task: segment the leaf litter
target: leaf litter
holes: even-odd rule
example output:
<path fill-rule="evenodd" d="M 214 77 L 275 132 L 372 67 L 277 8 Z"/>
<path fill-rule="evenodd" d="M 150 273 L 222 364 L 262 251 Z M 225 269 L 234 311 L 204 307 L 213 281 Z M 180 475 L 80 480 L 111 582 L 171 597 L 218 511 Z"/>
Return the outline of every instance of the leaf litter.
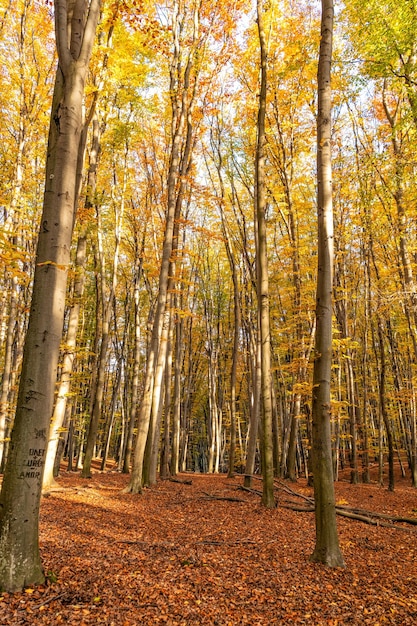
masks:
<path fill-rule="evenodd" d="M 182 475 L 193 484 L 164 481 L 136 496 L 122 493 L 129 477 L 114 472 L 97 472 L 89 482 L 77 474 L 64 472 L 58 480 L 61 487 L 42 499 L 40 527 L 40 545 L 47 581 L 41 587 L 25 589 L 22 593 L 0 595 L 0 626 L 32 625 L 129 626 L 139 625 L 204 626 L 304 624 L 317 626 L 366 625 L 413 625 L 417 623 L 417 528 L 399 524 L 391 528 L 340 517 L 338 523 L 340 542 L 346 565 L 345 569 L 332 569 L 309 562 L 314 546 L 314 514 L 281 507 L 269 511 L 262 506 L 258 494 L 240 490 L 244 477 L 227 478 L 223 475 Z M 350 485 L 346 480 L 336 483 L 337 503 L 390 515 L 409 518 L 417 517 L 417 491 L 401 478 L 393 494 L 375 483 L 367 485 Z M 308 497 L 313 495 L 305 480 L 287 484 L 290 489 Z M 277 490 L 278 503 L 285 501 L 285 491 Z"/>

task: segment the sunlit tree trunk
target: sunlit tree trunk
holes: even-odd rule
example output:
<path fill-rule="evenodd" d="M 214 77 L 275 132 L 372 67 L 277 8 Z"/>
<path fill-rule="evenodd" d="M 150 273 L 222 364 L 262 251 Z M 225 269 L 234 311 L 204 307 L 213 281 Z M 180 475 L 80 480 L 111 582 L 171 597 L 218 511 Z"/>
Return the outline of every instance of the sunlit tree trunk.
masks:
<path fill-rule="evenodd" d="M 134 277 L 134 327 L 133 331 L 134 337 L 133 362 L 131 388 L 131 399 L 129 420 L 126 437 L 126 444 L 123 459 L 123 473 L 129 473 L 130 469 L 133 444 L 134 430 L 138 409 L 140 364 L 141 362 L 141 327 L 140 304 L 140 282 L 142 274 L 143 258 L 143 253 L 145 242 L 146 229 L 145 227 L 140 250 L 135 236 L 135 254 Z"/>
<path fill-rule="evenodd" d="M 247 333 L 248 337 L 248 359 L 250 375 L 250 412 L 248 429 L 244 486 L 252 488 L 252 478 L 255 468 L 256 452 L 258 437 L 258 432 L 260 417 L 261 381 L 261 352 L 258 328 L 251 327 L 248 323 Z"/>
<path fill-rule="evenodd" d="M 0 496 L 1 511 L 0 520 L 0 588 L 14 592 L 28 585 L 42 583 L 45 577 L 39 555 L 38 522 L 43 470 L 56 381 L 57 368 L 64 316 L 67 277 L 74 220 L 74 198 L 76 191 L 79 144 L 83 126 L 82 106 L 85 80 L 99 15 L 100 0 L 78 0 L 70 5 L 64 0 L 55 0 L 56 40 L 59 60 L 52 106 L 47 158 L 44 203 L 36 257 L 36 265 L 30 314 L 24 352 L 17 407 L 11 443 Z"/>
<path fill-rule="evenodd" d="M 85 236 L 81 235 L 78 240 L 76 255 L 75 266 L 76 277 L 74 285 L 73 300 L 69 315 L 68 327 L 64 357 L 62 367 L 62 372 L 53 414 L 51 421 L 48 446 L 45 462 L 43 481 L 43 489 L 47 489 L 55 483 L 54 474 L 54 466 L 60 434 L 60 430 L 63 424 L 67 405 L 67 396 L 69 392 L 74 359 L 78 324 L 85 280 L 84 271 L 86 256 L 87 241 Z"/>
<path fill-rule="evenodd" d="M 167 360 L 167 356 L 171 311 L 169 304 L 172 295 L 168 293 L 166 310 L 165 310 L 158 352 L 158 357 L 155 369 L 150 423 L 143 464 L 143 485 L 148 486 L 156 483 L 157 463 L 157 458 L 159 447 L 161 415 L 163 409 L 164 387 L 164 374 Z"/>
<path fill-rule="evenodd" d="M 180 445 L 181 419 L 181 378 L 183 351 L 184 325 L 183 320 L 177 313 L 175 327 L 175 343 L 174 370 L 173 395 L 172 408 L 172 440 L 170 466 L 170 472 L 173 477 L 179 472 Z M 175 303 L 178 303 L 178 294 L 174 294 L 174 306 L 176 308 Z"/>
<path fill-rule="evenodd" d="M 318 74 L 317 152 L 318 214 L 318 266 L 316 304 L 316 329 L 312 411 L 312 456 L 315 503 L 316 538 L 315 548 L 311 556 L 312 561 L 320 562 L 332 567 L 344 566 L 343 558 L 340 550 L 337 530 L 333 476 L 330 419 L 331 415 L 330 396 L 331 367 L 332 363 L 332 301 L 333 279 L 333 220 L 332 197 L 331 140 L 331 88 L 330 84 L 331 72 L 333 22 L 333 0 L 322 0 L 321 35 Z"/>
<path fill-rule="evenodd" d="M 272 441 L 272 394 L 270 332 L 269 289 L 267 251 L 267 239 L 265 213 L 266 207 L 265 164 L 265 123 L 267 84 L 267 53 L 263 19 L 263 0 L 257 0 L 257 18 L 261 60 L 261 79 L 257 128 L 257 142 L 255 168 L 255 184 L 257 231 L 257 282 L 258 310 L 260 330 L 262 397 L 261 401 L 262 411 L 262 457 L 263 491 L 262 501 L 265 507 L 271 508 L 275 507 L 274 490 L 273 482 L 274 478 Z"/>
<path fill-rule="evenodd" d="M 389 474 L 388 489 L 394 492 L 394 446 L 392 429 L 392 425 L 388 415 L 386 393 L 386 361 L 383 330 L 381 318 L 378 315 L 377 324 L 377 333 L 379 349 L 379 386 L 380 414 L 385 427 L 388 447 L 388 467 Z M 383 449 L 381 445 L 379 449 Z"/>
<path fill-rule="evenodd" d="M 115 214 L 115 246 L 113 254 L 111 284 L 108 290 L 106 286 L 104 249 L 103 248 L 103 231 L 101 213 L 101 207 L 96 205 L 98 230 L 97 229 L 100 269 L 101 291 L 103 311 L 102 328 L 102 333 L 97 371 L 97 379 L 91 417 L 88 430 L 82 473 L 83 478 L 91 477 L 91 466 L 97 435 L 99 422 L 102 412 L 104 393 L 105 370 L 108 348 L 111 336 L 110 325 L 118 279 L 118 270 L 125 204 L 125 198 L 127 179 L 127 165 L 129 150 L 128 142 L 126 142 L 124 157 L 123 177 L 121 185 L 121 195 L 120 206 L 118 199 L 112 197 Z M 117 189 L 118 183 L 116 169 L 116 164 L 114 164 L 114 174 L 113 189 Z"/>
<path fill-rule="evenodd" d="M 167 479 L 170 474 L 170 448 L 171 426 L 171 416 L 172 394 L 171 385 L 172 381 L 173 361 L 173 356 L 174 322 L 174 315 L 170 315 L 170 323 L 167 352 L 167 363 L 165 373 L 164 424 L 163 437 L 160 464 L 160 479 Z M 155 453 L 152 460 L 154 465 L 156 465 Z M 171 296 L 173 303 L 175 297 Z"/>

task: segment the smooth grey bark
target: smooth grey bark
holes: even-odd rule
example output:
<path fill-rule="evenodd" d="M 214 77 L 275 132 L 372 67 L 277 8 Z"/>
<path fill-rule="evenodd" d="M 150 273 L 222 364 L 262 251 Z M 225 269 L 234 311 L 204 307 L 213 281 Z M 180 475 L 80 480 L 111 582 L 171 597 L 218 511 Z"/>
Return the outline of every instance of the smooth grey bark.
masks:
<path fill-rule="evenodd" d="M 159 344 L 158 357 L 155 369 L 154 378 L 150 423 L 143 464 L 143 486 L 149 486 L 155 484 L 157 479 L 157 459 L 159 448 L 160 430 L 165 390 L 164 386 L 165 380 L 164 375 L 168 353 L 168 347 L 171 312 L 169 304 L 172 294 L 168 292 L 166 308 L 164 313 L 162 329 Z"/>
<path fill-rule="evenodd" d="M 333 279 L 333 217 L 332 194 L 331 139 L 331 73 L 333 18 L 334 13 L 333 0 L 322 0 L 321 34 L 318 71 L 317 155 L 317 199 L 318 221 L 318 265 L 316 303 L 316 328 L 312 410 L 312 458 L 315 504 L 316 540 L 315 548 L 311 556 L 312 561 L 323 563 L 331 567 L 345 566 L 340 549 L 337 530 L 333 473 L 330 422 L 331 413 L 330 394 L 332 355 L 332 301 Z"/>
<path fill-rule="evenodd" d="M 263 22 L 263 0 L 257 0 L 257 18 L 261 60 L 261 79 L 257 127 L 257 141 L 255 167 L 255 200 L 257 227 L 257 284 L 258 308 L 261 348 L 261 366 L 262 396 L 261 400 L 262 412 L 262 460 L 263 490 L 262 503 L 268 508 L 275 507 L 274 491 L 273 444 L 272 424 L 273 420 L 271 366 L 269 293 L 266 222 L 265 218 L 266 202 L 265 167 L 265 146 L 266 142 L 265 127 L 267 84 L 267 52 Z"/>
<path fill-rule="evenodd" d="M 184 346 L 184 323 L 183 319 L 177 312 L 175 326 L 175 345 L 174 372 L 172 414 L 172 443 L 171 448 L 170 471 L 171 475 L 175 476 L 179 470 L 181 423 L 181 375 Z M 174 308 L 178 308 L 178 302 L 179 298 L 177 293 L 174 293 Z"/>
<path fill-rule="evenodd" d="M 48 143 L 44 203 L 38 242 L 32 300 L 25 345 L 15 420 L 0 498 L 0 586 L 3 590 L 18 591 L 26 585 L 41 583 L 45 580 L 39 552 L 38 527 L 42 479 L 56 379 L 58 358 L 64 317 L 67 277 L 74 220 L 74 197 L 76 193 L 78 152 L 83 125 L 83 104 L 84 84 L 94 41 L 100 6 L 100 0 L 77 0 L 70 5 L 64 0 L 55 0 L 55 29 L 59 63 L 56 76 Z"/>
<path fill-rule="evenodd" d="M 134 341 L 133 362 L 131 388 L 131 400 L 125 448 L 123 456 L 123 473 L 130 473 L 130 468 L 133 445 L 134 431 L 138 409 L 137 405 L 139 394 L 139 380 L 141 356 L 141 337 L 140 294 L 140 281 L 142 277 L 143 265 L 143 253 L 147 231 L 145 226 L 143 233 L 141 247 L 139 248 L 135 229 L 135 256 L 134 279 Z"/>
<path fill-rule="evenodd" d="M 252 477 L 255 469 L 256 451 L 258 436 L 260 409 L 261 387 L 261 353 L 258 329 L 253 327 L 249 322 L 247 330 L 249 347 L 248 353 L 249 353 L 248 359 L 250 364 L 251 378 L 251 394 L 249 423 L 247 441 L 244 486 L 250 488 L 252 487 Z"/>
<path fill-rule="evenodd" d="M 75 260 L 76 274 L 74 289 L 73 302 L 70 309 L 65 352 L 63 361 L 61 378 L 51 423 L 46 461 L 43 479 L 43 489 L 46 489 L 54 484 L 55 469 L 59 466 L 58 444 L 60 439 L 60 432 L 63 427 L 67 410 L 67 400 L 71 385 L 71 378 L 75 360 L 75 351 L 77 339 L 78 325 L 85 280 L 84 275 L 87 242 L 86 235 L 86 228 L 84 227 L 79 235 Z M 76 190 L 74 198 L 74 211 L 76 211 L 77 205 L 83 182 L 82 177 L 88 132 L 91 123 L 94 119 L 94 127 L 87 182 L 86 208 L 93 207 L 96 187 L 96 177 L 98 160 L 99 142 L 98 122 L 95 114 L 101 86 L 103 82 L 108 60 L 108 52 L 106 52 L 103 59 L 101 71 L 96 82 L 97 88 L 93 96 L 89 111 L 83 126 L 78 152 Z M 106 44 L 110 49 L 114 23 L 109 28 Z"/>
<path fill-rule="evenodd" d="M 173 365 L 173 350 L 174 328 L 174 316 L 171 314 L 168 341 L 166 368 L 164 376 L 165 376 L 164 417 L 162 447 L 160 463 L 160 479 L 167 479 L 170 475 L 170 470 L 169 466 L 170 458 L 170 421 L 172 398 L 171 385 Z M 155 464 L 155 453 L 153 456 L 152 463 Z M 172 300 L 174 301 L 173 295 L 171 295 Z"/>
<path fill-rule="evenodd" d="M 105 393 L 105 376 L 108 351 L 111 335 L 110 323 L 113 311 L 114 301 L 118 280 L 118 270 L 125 205 L 125 195 L 127 180 L 127 166 L 129 150 L 129 146 L 126 142 L 124 158 L 123 180 L 121 186 L 121 196 L 120 207 L 117 201 L 113 199 L 115 210 L 115 245 L 113 253 L 111 273 L 111 283 L 108 289 L 106 284 L 105 257 L 103 238 L 104 231 L 102 225 L 101 207 L 96 204 L 98 249 L 100 270 L 100 280 L 101 298 L 103 310 L 102 331 L 95 391 L 90 422 L 87 435 L 83 467 L 81 475 L 85 478 L 91 477 L 91 466 L 97 437 L 99 422 L 102 415 L 102 409 Z M 118 182 L 114 171 L 114 183 L 112 189 L 118 186 Z M 100 148 L 100 136 L 98 136 L 97 152 Z"/>

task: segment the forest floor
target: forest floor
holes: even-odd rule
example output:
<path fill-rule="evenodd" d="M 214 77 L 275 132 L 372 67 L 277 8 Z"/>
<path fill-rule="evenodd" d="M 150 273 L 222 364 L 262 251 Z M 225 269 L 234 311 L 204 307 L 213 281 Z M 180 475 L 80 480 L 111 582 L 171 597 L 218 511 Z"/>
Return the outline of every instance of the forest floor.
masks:
<path fill-rule="evenodd" d="M 370 524 L 338 516 L 340 542 L 346 565 L 343 569 L 332 569 L 310 562 L 309 557 L 314 547 L 314 513 L 298 512 L 281 507 L 271 510 L 263 509 L 258 494 L 242 491 L 243 477 L 228 478 L 222 475 L 180 475 L 183 480 L 192 480 L 192 485 L 165 481 L 137 496 L 121 493 L 129 478 L 116 472 L 97 473 L 89 480 L 81 479 L 78 474 L 63 472 L 58 481 L 62 489 L 42 498 L 40 536 L 43 563 L 49 579 L 46 585 L 15 594 L 0 593 L 0 626 L 67 624 L 81 626 L 187 625 L 202 626 L 306 624 L 311 625 L 417 625 L 417 527 L 396 522 L 394 527 Z M 376 484 L 352 485 L 342 480 L 336 483 L 336 497 L 339 504 L 397 516 L 417 518 L 417 490 L 410 488 L 408 479 L 399 479 L 394 494 Z M 302 479 L 286 485 L 307 497 L 312 491 Z M 277 494 L 278 501 L 297 500 L 280 489 Z"/>

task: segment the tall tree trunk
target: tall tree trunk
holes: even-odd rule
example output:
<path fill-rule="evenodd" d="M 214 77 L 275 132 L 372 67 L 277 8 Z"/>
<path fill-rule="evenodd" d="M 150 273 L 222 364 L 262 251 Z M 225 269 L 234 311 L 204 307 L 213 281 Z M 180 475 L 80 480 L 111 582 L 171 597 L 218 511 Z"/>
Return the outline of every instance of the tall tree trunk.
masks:
<path fill-rule="evenodd" d="M 21 590 L 24 586 L 44 582 L 44 575 L 39 553 L 38 532 L 39 508 L 50 418 L 52 411 L 60 344 L 64 318 L 67 277 L 74 220 L 74 197 L 76 193 L 78 153 L 83 126 L 83 101 L 84 85 L 99 15 L 100 0 L 79 0 L 70 5 L 64 0 L 55 0 L 56 40 L 59 60 L 52 106 L 47 158 L 44 203 L 38 242 L 32 300 L 25 346 L 15 419 L 0 498 L 0 588 L 10 591 Z"/>
<path fill-rule="evenodd" d="M 255 469 L 256 451 L 258 436 L 260 410 L 261 388 L 261 349 L 258 328 L 248 327 L 249 343 L 249 358 L 251 375 L 250 412 L 246 457 L 244 486 L 252 488 L 252 476 Z"/>
<path fill-rule="evenodd" d="M 141 353 L 140 301 L 140 289 L 139 289 L 143 263 L 143 252 L 145 244 L 146 228 L 144 230 L 140 251 L 135 237 L 135 257 L 134 280 L 134 342 L 133 365 L 131 388 L 131 399 L 129 420 L 126 438 L 126 444 L 123 459 L 123 473 L 130 473 L 131 458 L 133 446 L 134 430 L 137 414 L 137 406 L 139 394 L 139 380 Z"/>
<path fill-rule="evenodd" d="M 99 421 L 101 416 L 104 396 L 105 369 L 110 338 L 110 324 L 118 278 L 118 268 L 125 203 L 125 196 L 127 181 L 127 165 L 129 149 L 128 142 L 125 147 L 122 192 L 120 207 L 116 206 L 118 201 L 114 201 L 116 215 L 115 234 L 115 246 L 113 254 L 111 285 L 107 297 L 106 296 L 104 248 L 103 243 L 103 233 L 101 215 L 101 209 L 97 204 L 98 246 L 100 265 L 101 289 L 103 310 L 102 331 L 96 383 L 92 412 L 87 435 L 85 454 L 82 472 L 84 478 L 91 478 L 91 465 L 97 436 Z M 118 185 L 115 169 L 113 189 Z"/>
<path fill-rule="evenodd" d="M 168 304 L 172 296 L 168 292 L 166 311 L 165 309 L 161 335 L 159 343 L 158 357 L 155 369 L 150 423 L 143 464 L 143 485 L 148 486 L 156 483 L 157 475 L 156 477 L 157 462 L 152 463 L 153 452 L 157 455 L 159 448 L 161 417 L 161 413 L 163 409 L 164 387 L 165 380 L 164 375 L 166 365 L 171 314 L 171 310 Z"/>
<path fill-rule="evenodd" d="M 389 476 L 388 487 L 389 491 L 394 491 L 394 445 L 392 427 L 388 414 L 386 403 L 386 387 L 385 383 L 386 377 L 386 362 L 384 340 L 382 325 L 382 321 L 380 317 L 378 317 L 377 324 L 377 333 L 378 339 L 380 360 L 379 375 L 379 388 L 380 410 L 380 414 L 385 427 L 388 446 L 388 466 Z M 383 448 L 380 445 L 380 450 Z"/>
<path fill-rule="evenodd" d="M 265 161 L 265 127 L 267 84 L 267 53 L 263 19 L 263 0 L 257 0 L 257 19 L 261 61 L 261 79 L 257 128 L 257 140 L 255 170 L 255 182 L 257 233 L 257 291 L 261 349 L 262 411 L 262 457 L 263 491 L 262 501 L 265 507 L 271 508 L 275 507 L 274 490 L 273 483 L 274 479 L 272 433 L 273 414 L 272 409 L 270 327 L 268 267 L 267 250 L 267 238 L 265 214 L 266 206 Z"/>
<path fill-rule="evenodd" d="M 172 409 L 172 441 L 170 465 L 170 472 L 173 477 L 179 472 L 180 445 L 181 417 L 181 376 L 183 352 L 184 320 L 176 313 L 175 334 L 175 346 L 174 369 L 174 383 Z M 174 308 L 177 308 L 176 303 L 178 298 L 178 294 L 174 293 Z"/>
<path fill-rule="evenodd" d="M 330 399 L 331 366 L 332 362 L 332 301 L 333 279 L 333 220 L 332 197 L 331 136 L 331 88 L 330 84 L 331 72 L 333 22 L 333 0 L 322 0 L 321 36 L 318 71 L 317 155 L 318 213 L 318 265 L 316 307 L 316 330 L 312 411 L 312 456 L 315 504 L 316 544 L 311 557 L 312 561 L 320 562 L 332 567 L 344 566 L 343 558 L 340 550 L 337 530 L 333 476 L 330 419 L 331 414 Z"/>
<path fill-rule="evenodd" d="M 165 393 L 164 406 L 165 410 L 164 415 L 164 426 L 162 446 L 160 465 L 160 479 L 167 479 L 170 474 L 170 422 L 172 398 L 171 386 L 173 365 L 173 349 L 174 327 L 174 315 L 171 315 L 167 351 L 167 362 L 165 372 Z M 171 297 L 174 303 L 174 297 L 172 293 Z M 153 464 L 155 464 L 155 459 L 153 459 Z"/>

